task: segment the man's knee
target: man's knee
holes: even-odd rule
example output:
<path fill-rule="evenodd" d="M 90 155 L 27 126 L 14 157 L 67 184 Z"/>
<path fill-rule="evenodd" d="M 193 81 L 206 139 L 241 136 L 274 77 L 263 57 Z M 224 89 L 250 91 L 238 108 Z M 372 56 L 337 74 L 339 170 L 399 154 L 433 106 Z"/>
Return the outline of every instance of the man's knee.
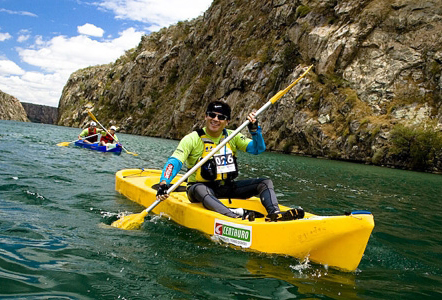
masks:
<path fill-rule="evenodd" d="M 207 188 L 204 184 L 200 183 L 195 183 L 197 184 L 193 184 L 188 188 L 187 193 L 188 197 L 190 202 L 195 203 L 203 202 L 203 201 L 205 194 L 208 194 L 209 192 Z"/>
<path fill-rule="evenodd" d="M 259 193 L 261 193 L 266 190 L 274 188 L 273 183 L 271 179 L 262 179 L 262 181 L 258 184 L 257 188 Z"/>

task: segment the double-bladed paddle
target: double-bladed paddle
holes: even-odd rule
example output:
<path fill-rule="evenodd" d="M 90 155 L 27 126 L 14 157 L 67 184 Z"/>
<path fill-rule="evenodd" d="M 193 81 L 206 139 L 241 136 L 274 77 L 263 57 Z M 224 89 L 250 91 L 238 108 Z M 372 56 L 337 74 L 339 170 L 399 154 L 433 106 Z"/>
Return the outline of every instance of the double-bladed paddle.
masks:
<path fill-rule="evenodd" d="M 91 135 L 86 137 L 83 139 L 79 139 L 69 142 L 61 142 L 57 144 L 57 146 L 61 146 L 64 147 L 68 146 L 72 143 L 77 141 L 86 139 L 94 136 L 99 135 L 99 133 L 97 134 Z"/>
<path fill-rule="evenodd" d="M 185 174 L 174 184 L 167 190 L 167 194 L 169 194 L 175 190 L 178 187 L 191 175 L 223 147 L 244 128 L 251 122 L 247 120 L 224 140 L 207 155 Z M 118 220 L 113 222 L 111 226 L 122 229 L 129 230 L 139 229 L 144 221 L 145 216 L 162 201 L 158 199 L 154 202 L 147 208 L 140 213 L 131 215 L 125 216 Z M 275 95 L 264 105 L 255 113 L 256 117 L 264 111 L 270 106 L 276 102 L 284 95 L 308 73 L 314 65 L 310 65 L 304 73 L 293 82 L 285 89 L 280 91 Z"/>

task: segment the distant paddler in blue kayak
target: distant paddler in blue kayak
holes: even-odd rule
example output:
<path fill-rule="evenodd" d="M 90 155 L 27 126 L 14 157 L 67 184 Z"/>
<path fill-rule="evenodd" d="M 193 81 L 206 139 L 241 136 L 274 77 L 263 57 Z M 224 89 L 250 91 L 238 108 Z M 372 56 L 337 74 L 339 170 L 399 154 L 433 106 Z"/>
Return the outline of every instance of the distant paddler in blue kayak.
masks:
<path fill-rule="evenodd" d="M 96 122 L 92 121 L 91 120 L 89 127 L 85 129 L 79 134 L 78 138 L 79 140 L 83 140 L 84 143 L 91 144 L 96 143 L 98 140 L 98 134 L 100 134 L 101 133 L 97 132 L 96 124 L 97 126 Z"/>
<path fill-rule="evenodd" d="M 117 129 L 115 126 L 111 126 L 109 130 L 107 131 L 101 131 L 100 146 L 108 146 L 108 147 L 114 143 L 112 142 L 114 142 L 118 143 L 119 141 L 115 133 Z"/>
<path fill-rule="evenodd" d="M 294 209 L 281 213 L 272 181 L 267 178 L 259 178 L 240 180 L 234 180 L 238 174 L 238 166 L 236 162 L 236 151 L 241 151 L 256 155 L 265 151 L 266 148 L 260 127 L 253 111 L 246 117 L 250 122 L 248 126 L 252 139 L 246 137 L 240 133 L 235 136 L 217 153 L 188 178 L 187 189 L 187 194 L 190 201 L 196 203 L 200 202 L 208 209 L 233 218 L 244 218 L 254 221 L 254 212 L 245 212 L 241 209 L 231 209 L 225 206 L 218 198 L 233 198 L 246 199 L 259 194 L 261 202 L 268 214 L 269 221 L 286 220 L 291 220 L 303 217 L 303 211 Z M 205 116 L 205 127 L 186 135 L 180 142 L 175 151 L 165 164 L 160 181 L 156 200 L 164 200 L 168 197 L 167 193 L 169 185 L 185 163 L 189 170 L 211 152 L 215 147 L 232 134 L 233 130 L 225 129 L 231 118 L 231 108 L 226 102 L 216 101 L 208 105 Z"/>
<path fill-rule="evenodd" d="M 106 133 L 108 135 L 111 137 L 116 137 L 109 131 L 111 130 L 107 130 L 97 119 L 93 113 L 89 110 L 88 111 L 88 115 L 96 122 L 100 125 L 100 126 Z M 120 144 L 123 150 L 128 154 L 135 155 L 133 156 L 138 156 L 138 154 L 133 152 L 128 151 L 124 146 Z M 113 127 L 114 129 L 113 133 L 115 133 L 116 129 L 116 127 L 114 126 L 111 126 L 111 128 Z M 117 143 L 118 141 L 118 139 L 116 139 Z M 115 138 L 113 139 L 115 140 Z M 101 142 L 100 143 L 101 145 Z"/>

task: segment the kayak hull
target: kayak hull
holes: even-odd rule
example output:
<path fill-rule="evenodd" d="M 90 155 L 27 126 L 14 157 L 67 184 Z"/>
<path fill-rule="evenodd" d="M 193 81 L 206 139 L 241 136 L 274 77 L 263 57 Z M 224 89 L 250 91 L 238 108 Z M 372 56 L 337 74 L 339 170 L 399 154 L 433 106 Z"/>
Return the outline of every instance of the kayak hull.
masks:
<path fill-rule="evenodd" d="M 75 143 L 75 147 L 76 146 L 84 148 L 91 150 L 102 152 L 108 152 L 117 154 L 121 154 L 122 150 L 122 146 L 119 144 L 115 144 L 111 147 L 98 145 L 100 144 L 98 143 L 89 144 L 82 141 L 76 141 Z"/>
<path fill-rule="evenodd" d="M 247 249 L 261 252 L 292 256 L 301 260 L 307 259 L 311 261 L 346 271 L 354 271 L 359 264 L 374 226 L 373 216 L 368 212 L 363 212 L 338 216 L 318 216 L 306 212 L 304 218 L 299 220 L 272 222 L 266 222 L 264 218 L 257 218 L 252 222 L 245 220 L 231 218 L 209 210 L 203 207 L 201 203 L 191 203 L 186 196 L 186 191 L 173 192 L 168 199 L 162 202 L 153 209 L 153 213 L 165 215 L 180 225 L 197 230 L 209 235 L 214 239 Z M 116 190 L 131 200 L 140 204 L 145 207 L 150 206 L 156 199 L 156 190 L 151 187 L 158 183 L 162 172 L 158 170 L 127 169 L 116 172 Z M 227 199 L 220 199 L 226 206 L 234 208 L 241 207 L 250 210 L 254 210 L 266 215 L 266 212 L 258 198 L 254 197 L 246 200 L 232 199 L 231 205 Z M 282 212 L 291 208 L 280 205 Z M 178 175 L 172 183 L 177 181 L 180 175 Z M 185 187 L 186 183 L 181 184 Z"/>

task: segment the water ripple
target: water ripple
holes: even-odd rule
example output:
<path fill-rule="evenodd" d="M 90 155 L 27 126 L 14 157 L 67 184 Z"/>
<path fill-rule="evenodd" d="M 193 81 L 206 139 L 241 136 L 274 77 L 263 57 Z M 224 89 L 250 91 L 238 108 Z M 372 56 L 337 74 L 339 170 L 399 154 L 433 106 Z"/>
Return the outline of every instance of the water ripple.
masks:
<path fill-rule="evenodd" d="M 376 225 L 358 270 L 352 273 L 345 273 L 306 261 L 299 261 L 290 257 L 249 252 L 213 242 L 207 235 L 178 225 L 164 216 L 149 215 L 139 231 L 122 231 L 109 226 L 118 216 L 140 212 L 143 208 L 115 192 L 115 171 L 126 168 L 161 168 L 179 141 L 119 134 L 127 149 L 139 153 L 138 157 L 123 153 L 119 157 L 73 147 L 57 147 L 56 143 L 74 140 L 80 129 L 56 126 L 5 121 L 0 122 L 0 180 L 0 299 L 144 299 L 148 298 L 171 299 L 282 299 L 308 298 L 317 299 L 398 299 L 440 298 L 442 294 L 441 220 L 442 206 L 438 205 L 442 191 L 442 176 L 265 152 L 258 156 L 239 154 L 240 178 L 257 177 L 272 177 L 279 202 L 289 206 L 302 205 L 306 211 L 328 215 L 334 215 L 357 209 L 373 211 Z"/>

